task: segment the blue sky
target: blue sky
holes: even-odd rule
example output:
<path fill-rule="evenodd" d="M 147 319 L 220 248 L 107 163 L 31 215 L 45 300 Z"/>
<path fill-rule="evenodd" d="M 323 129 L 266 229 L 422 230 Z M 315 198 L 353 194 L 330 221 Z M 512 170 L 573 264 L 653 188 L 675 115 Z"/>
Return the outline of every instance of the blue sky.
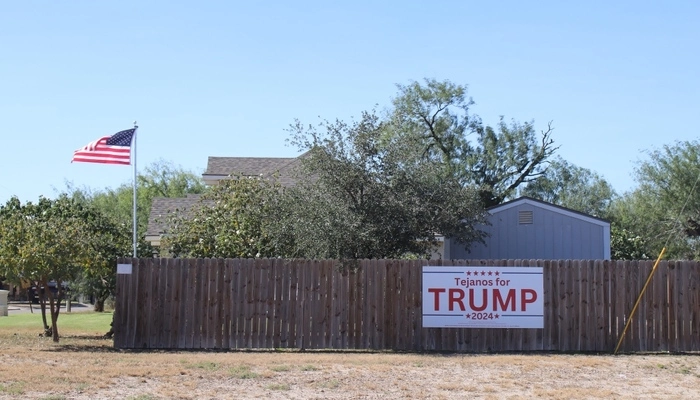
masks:
<path fill-rule="evenodd" d="M 41 195 L 53 197 L 71 182 L 76 186 L 102 189 L 130 182 L 133 172 L 128 166 L 69 163 L 74 150 L 95 139 L 131 127 L 133 119 L 139 122 L 137 153 L 139 169 L 162 158 L 200 174 L 205 169 L 208 156 L 296 156 L 297 150 L 286 145 L 286 127 L 296 119 L 313 124 L 321 118 L 348 119 L 375 105 L 387 107 L 399 84 L 429 77 L 467 85 L 476 105 L 471 109 L 487 123 L 496 124 L 500 115 L 520 121 L 534 121 L 539 131 L 552 121 L 559 155 L 572 163 L 599 172 L 620 194 L 636 186 L 632 174 L 645 151 L 681 140 L 696 140 L 697 128 L 694 119 L 700 109 L 700 1 L 588 1 L 584 2 L 542 1 L 351 1 L 240 2 L 228 1 L 26 1 L 4 2 L 0 11 L 0 118 L 3 124 L 0 193 L 2 203 L 14 195 L 33 202 Z"/>

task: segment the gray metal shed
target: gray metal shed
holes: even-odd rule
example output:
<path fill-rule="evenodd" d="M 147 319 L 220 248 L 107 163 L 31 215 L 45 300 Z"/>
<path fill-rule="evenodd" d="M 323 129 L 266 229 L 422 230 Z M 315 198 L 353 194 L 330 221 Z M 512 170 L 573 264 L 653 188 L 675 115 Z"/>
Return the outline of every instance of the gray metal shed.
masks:
<path fill-rule="evenodd" d="M 522 197 L 488 209 L 491 226 L 481 226 L 481 230 L 489 234 L 485 239 L 485 244 L 473 243 L 470 251 L 466 251 L 463 246 L 451 240 L 446 241 L 443 250 L 443 257 L 449 259 L 610 259 L 610 222 L 605 220 L 539 200 L 527 197 Z"/>

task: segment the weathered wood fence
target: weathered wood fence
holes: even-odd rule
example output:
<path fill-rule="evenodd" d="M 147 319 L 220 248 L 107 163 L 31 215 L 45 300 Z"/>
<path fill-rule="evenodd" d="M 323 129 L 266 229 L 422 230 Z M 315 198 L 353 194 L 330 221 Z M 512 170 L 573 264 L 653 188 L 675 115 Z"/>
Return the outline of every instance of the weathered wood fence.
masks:
<path fill-rule="evenodd" d="M 221 259 L 162 259 L 143 258 L 119 260 L 133 265 L 133 274 L 118 274 L 114 327 L 116 348 L 225 349 L 259 349 L 286 348 L 309 349 L 387 349 L 413 351 L 571 351 L 612 352 L 622 332 L 628 315 L 653 266 L 651 261 L 549 260 L 456 260 L 448 261 L 362 260 L 354 268 L 340 268 L 333 260 Z M 424 265 L 493 266 L 543 266 L 544 292 L 544 329 L 489 329 L 421 328 L 421 270 Z M 700 350 L 700 263 L 685 261 L 662 261 L 649 286 L 620 348 L 621 352 L 652 351 L 688 352 Z"/>

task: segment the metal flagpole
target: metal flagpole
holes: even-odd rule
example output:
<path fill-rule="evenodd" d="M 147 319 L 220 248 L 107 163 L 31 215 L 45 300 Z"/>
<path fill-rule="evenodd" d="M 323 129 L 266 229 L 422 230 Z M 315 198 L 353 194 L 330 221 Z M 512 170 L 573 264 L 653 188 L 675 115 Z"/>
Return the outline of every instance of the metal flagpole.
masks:
<path fill-rule="evenodd" d="M 133 173 L 134 171 L 133 182 L 133 223 L 132 227 L 133 235 L 133 257 L 137 259 L 137 168 L 136 145 L 137 135 L 136 135 L 138 127 L 137 122 L 138 121 L 134 121 L 134 131 L 132 147 Z"/>

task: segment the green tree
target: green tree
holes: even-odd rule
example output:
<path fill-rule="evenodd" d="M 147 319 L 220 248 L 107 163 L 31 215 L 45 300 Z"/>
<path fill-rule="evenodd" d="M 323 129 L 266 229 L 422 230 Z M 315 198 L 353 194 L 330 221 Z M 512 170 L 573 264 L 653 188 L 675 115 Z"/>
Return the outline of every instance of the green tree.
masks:
<path fill-rule="evenodd" d="M 102 267 L 101 263 L 110 257 L 102 253 L 105 239 L 104 232 L 106 226 L 98 222 L 100 218 L 99 212 L 63 195 L 54 200 L 41 197 L 37 203 L 28 202 L 23 205 L 16 197 L 9 200 L 4 206 L 0 207 L 0 273 L 15 282 L 28 281 L 45 290 L 39 290 L 44 327 L 47 334 L 51 334 L 55 342 L 59 341 L 57 322 L 59 315 L 61 302 L 65 296 L 63 283 L 75 281 L 82 271 Z M 46 308 L 48 304 L 52 324 L 50 329 L 46 320 Z M 55 284 L 55 291 L 49 289 L 51 284 Z"/>
<path fill-rule="evenodd" d="M 591 170 L 573 165 L 560 157 L 556 157 L 542 174 L 527 184 L 519 193 L 524 196 L 528 196 L 602 218 L 606 218 L 609 212 L 609 208 L 616 195 L 611 185 L 603 178 Z"/>
<path fill-rule="evenodd" d="M 386 123 L 373 112 L 365 112 L 360 120 L 349 123 L 324 121 L 318 126 L 305 127 L 299 122 L 292 126 L 290 142 L 309 154 L 302 159 L 301 183 L 285 192 L 280 206 L 281 214 L 274 229 L 282 236 L 285 231 L 290 239 L 282 246 L 297 257 L 355 259 L 362 258 L 393 258 L 412 253 L 425 257 L 430 253 L 440 235 L 454 238 L 465 246 L 482 237 L 473 225 L 484 221 L 484 212 L 475 190 L 462 185 L 457 177 L 444 173 L 444 164 L 422 161 L 418 155 L 423 149 L 399 138 L 386 135 Z"/>
<path fill-rule="evenodd" d="M 636 170 L 637 188 L 616 202 L 612 218 L 623 228 L 640 235 L 646 244 L 646 254 L 657 255 L 665 245 L 668 258 L 685 259 L 697 259 L 700 255 L 700 170 L 700 144 L 696 141 L 684 141 L 669 145 L 665 145 L 660 149 L 649 151 L 647 159 L 640 162 Z"/>
<path fill-rule="evenodd" d="M 431 162 L 441 166 L 446 175 L 457 177 L 464 186 L 477 184 L 484 207 L 488 207 L 499 204 L 514 194 L 517 188 L 543 174 L 547 161 L 557 149 L 551 137 L 552 129 L 551 125 L 538 137 L 532 122 L 520 123 L 512 121 L 509 125 L 502 116 L 496 127 L 484 126 L 480 118 L 469 114 L 469 109 L 474 103 L 467 95 L 467 87 L 450 82 L 426 79 L 424 84 L 413 82 L 408 85 L 398 85 L 399 94 L 393 101 L 393 109 L 389 111 L 389 118 L 384 127 L 386 140 L 398 139 L 419 149 L 418 155 L 422 161 Z"/>
<path fill-rule="evenodd" d="M 162 245 L 168 253 L 176 257 L 198 257 L 202 258 L 225 257 L 249 258 L 254 257 L 272 257 L 280 255 L 267 228 L 280 187 L 268 180 L 260 178 L 237 177 L 225 180 L 203 195 L 199 204 L 188 210 L 176 210 L 169 216 L 168 223 L 169 228 L 162 241 Z"/>

